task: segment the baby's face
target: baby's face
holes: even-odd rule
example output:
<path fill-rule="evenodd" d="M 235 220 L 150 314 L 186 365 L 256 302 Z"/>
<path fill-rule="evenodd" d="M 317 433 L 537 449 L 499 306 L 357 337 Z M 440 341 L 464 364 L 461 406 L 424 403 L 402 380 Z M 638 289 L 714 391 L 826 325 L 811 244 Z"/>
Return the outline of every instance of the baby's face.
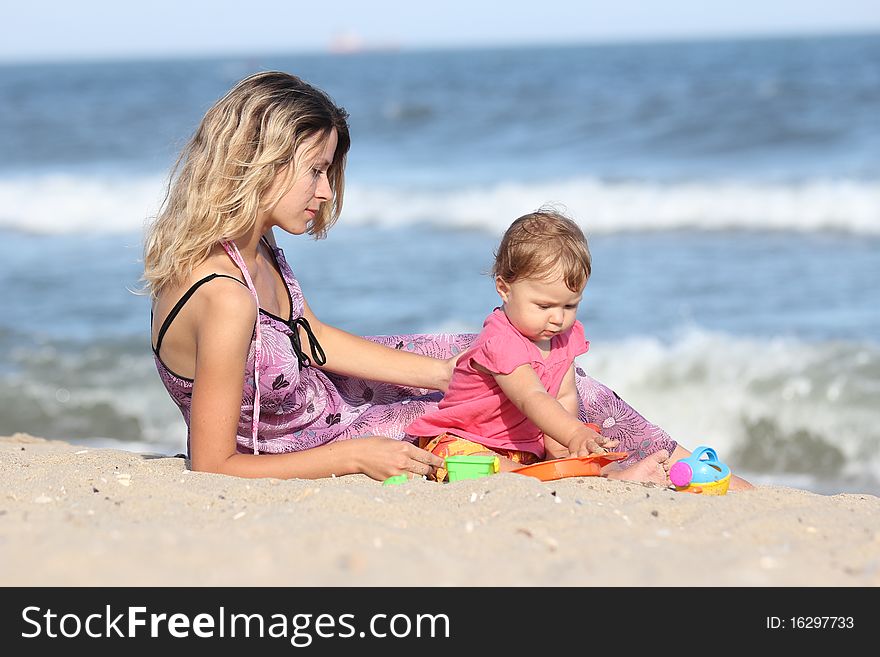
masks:
<path fill-rule="evenodd" d="M 503 302 L 504 311 L 513 326 L 522 334 L 530 340 L 537 343 L 549 342 L 554 336 L 570 329 L 576 320 L 577 309 L 582 297 L 583 290 L 575 292 L 569 289 L 560 275 L 543 280 L 521 279 L 509 284 L 501 279 L 496 279 L 496 288 Z"/>

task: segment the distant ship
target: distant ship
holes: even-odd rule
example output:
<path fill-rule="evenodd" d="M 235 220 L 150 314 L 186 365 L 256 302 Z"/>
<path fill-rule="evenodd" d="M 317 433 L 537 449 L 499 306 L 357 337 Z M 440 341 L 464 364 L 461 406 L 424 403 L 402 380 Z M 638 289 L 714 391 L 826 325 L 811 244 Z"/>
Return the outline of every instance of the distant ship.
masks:
<path fill-rule="evenodd" d="M 399 44 L 394 42 L 376 42 L 368 43 L 358 35 L 352 32 L 345 32 L 334 36 L 331 40 L 328 46 L 328 52 L 335 54 L 351 54 L 367 52 L 395 52 L 401 49 Z"/>

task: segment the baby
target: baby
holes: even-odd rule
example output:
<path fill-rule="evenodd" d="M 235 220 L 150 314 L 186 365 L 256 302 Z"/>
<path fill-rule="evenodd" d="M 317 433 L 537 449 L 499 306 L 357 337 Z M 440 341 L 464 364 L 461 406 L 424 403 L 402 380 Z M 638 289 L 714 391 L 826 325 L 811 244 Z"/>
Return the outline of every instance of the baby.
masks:
<path fill-rule="evenodd" d="M 481 333 L 458 360 L 448 390 L 437 410 L 424 415 L 405 428 L 409 435 L 418 438 L 419 446 L 441 457 L 480 454 L 498 455 L 502 471 L 509 471 L 544 459 L 600 453 L 617 445 L 617 441 L 608 440 L 579 421 L 574 359 L 589 349 L 581 323 L 575 317 L 592 267 L 587 239 L 575 222 L 556 211 L 543 210 L 518 217 L 505 232 L 497 251 L 492 272 L 502 304 L 485 319 Z M 447 473 L 441 467 L 436 479 L 443 480 Z"/>

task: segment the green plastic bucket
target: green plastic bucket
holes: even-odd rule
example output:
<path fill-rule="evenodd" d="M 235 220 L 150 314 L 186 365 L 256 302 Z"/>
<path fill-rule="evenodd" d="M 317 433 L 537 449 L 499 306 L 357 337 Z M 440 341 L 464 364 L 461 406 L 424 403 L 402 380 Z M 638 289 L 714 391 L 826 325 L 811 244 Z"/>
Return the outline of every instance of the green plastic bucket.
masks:
<path fill-rule="evenodd" d="M 499 470 L 500 465 L 498 457 L 493 455 L 472 455 L 468 456 L 450 456 L 445 458 L 445 466 L 448 471 L 448 479 L 450 482 L 460 480 L 479 478 L 497 473 Z"/>

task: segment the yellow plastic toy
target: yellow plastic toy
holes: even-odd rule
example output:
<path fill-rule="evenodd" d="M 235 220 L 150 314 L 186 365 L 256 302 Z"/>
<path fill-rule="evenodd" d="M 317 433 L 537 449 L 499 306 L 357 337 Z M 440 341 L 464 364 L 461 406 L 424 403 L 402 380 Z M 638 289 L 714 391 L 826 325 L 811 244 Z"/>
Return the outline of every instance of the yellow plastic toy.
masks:
<path fill-rule="evenodd" d="M 714 449 L 700 445 L 689 457 L 679 460 L 670 468 L 669 475 L 671 481 L 678 491 L 710 495 L 725 495 L 728 491 L 731 475 L 730 467 L 719 461 Z"/>

